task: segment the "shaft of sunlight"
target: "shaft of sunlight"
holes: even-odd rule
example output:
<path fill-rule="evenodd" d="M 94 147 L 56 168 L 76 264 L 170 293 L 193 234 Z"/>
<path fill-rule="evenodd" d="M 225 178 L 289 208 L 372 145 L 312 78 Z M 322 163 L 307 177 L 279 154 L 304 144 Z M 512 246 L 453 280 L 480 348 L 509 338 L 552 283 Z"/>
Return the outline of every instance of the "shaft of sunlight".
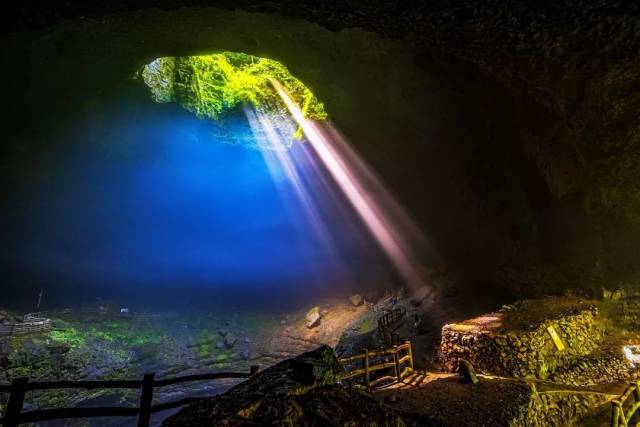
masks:
<path fill-rule="evenodd" d="M 363 167 L 362 161 L 350 165 L 349 158 L 356 154 L 351 151 L 349 156 L 340 154 L 336 147 L 336 143 L 332 137 L 336 133 L 327 131 L 319 123 L 306 119 L 301 109 L 278 81 L 272 78 L 271 82 L 290 112 L 293 118 L 301 128 L 309 142 L 318 155 L 322 162 L 370 232 L 400 273 L 409 286 L 416 288 L 423 284 L 412 257 L 408 254 L 406 245 L 402 243 L 402 236 L 380 206 L 385 202 L 381 200 L 376 201 L 374 194 L 366 189 L 355 173 L 357 169 Z M 393 207 L 398 205 L 392 202 Z"/>
<path fill-rule="evenodd" d="M 291 187 L 296 198 L 304 213 L 306 219 L 311 226 L 312 232 L 327 253 L 335 254 L 335 245 L 328 228 L 321 215 L 315 200 L 305 183 L 302 175 L 304 171 L 300 171 L 292 157 L 291 142 L 291 137 L 296 129 L 294 124 L 288 130 L 281 119 L 275 124 L 273 119 L 265 113 L 246 107 L 244 111 L 254 134 L 257 138 L 264 139 L 263 143 L 259 144 L 261 153 L 274 180 L 278 181 L 277 177 L 283 175 L 287 184 Z"/>

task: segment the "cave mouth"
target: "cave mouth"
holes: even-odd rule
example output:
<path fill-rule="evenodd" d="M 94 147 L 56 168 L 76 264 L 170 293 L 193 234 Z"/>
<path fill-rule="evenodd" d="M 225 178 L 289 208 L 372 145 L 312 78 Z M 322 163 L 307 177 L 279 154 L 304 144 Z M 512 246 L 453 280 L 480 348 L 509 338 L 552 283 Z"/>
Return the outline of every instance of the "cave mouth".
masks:
<path fill-rule="evenodd" d="M 273 84 L 274 79 L 279 82 L 295 102 L 299 103 L 305 119 L 326 120 L 328 116 L 323 105 L 306 85 L 291 74 L 287 68 L 278 61 L 238 52 L 222 52 L 206 55 L 179 57 L 160 57 L 145 65 L 136 74 L 135 78 L 141 78 L 149 88 L 151 98 L 158 103 L 175 102 L 202 119 L 208 119 L 215 124 L 214 131 L 225 135 L 226 139 L 247 147 L 280 150 L 290 148 L 294 141 L 302 139 L 302 129 L 297 127 Z M 225 119 L 244 114 L 252 123 L 253 136 L 249 138 L 230 129 Z"/>

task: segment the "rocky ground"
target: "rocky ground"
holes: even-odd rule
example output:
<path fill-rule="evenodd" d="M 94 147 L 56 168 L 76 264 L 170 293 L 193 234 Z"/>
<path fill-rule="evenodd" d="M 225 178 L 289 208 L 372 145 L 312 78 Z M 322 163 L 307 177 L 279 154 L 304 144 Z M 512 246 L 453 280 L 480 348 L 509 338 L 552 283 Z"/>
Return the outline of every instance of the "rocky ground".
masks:
<path fill-rule="evenodd" d="M 345 297 L 318 302 L 317 306 L 279 312 L 208 311 L 185 313 L 133 313 L 126 315 L 95 311 L 67 310 L 51 313 L 54 329 L 46 334 L 0 339 L 0 383 L 25 375 L 38 380 L 138 378 L 145 372 L 156 372 L 158 378 L 214 371 L 246 372 L 253 365 L 259 365 L 265 372 L 238 386 L 238 380 L 165 387 L 155 394 L 155 403 L 188 397 L 217 395 L 232 387 L 226 398 L 203 401 L 168 421 L 168 425 L 198 425 L 204 416 L 207 422 L 223 422 L 214 416 L 245 426 L 267 418 L 291 420 L 296 425 L 317 425 L 330 412 L 340 422 L 360 423 L 363 412 L 371 415 L 379 425 L 394 425 L 399 417 L 406 425 L 522 425 L 543 417 L 574 422 L 579 419 L 603 420 L 602 406 L 619 394 L 635 371 L 622 352 L 622 345 L 640 342 L 633 322 L 622 323 L 625 298 L 584 301 L 572 297 L 520 302 L 503 308 L 499 324 L 488 324 L 471 320 L 458 325 L 490 330 L 493 338 L 513 334 L 522 346 L 531 333 L 544 342 L 542 347 L 525 350 L 544 355 L 545 366 L 555 359 L 557 365 L 543 378 L 537 378 L 534 371 L 520 379 L 489 370 L 494 365 L 477 363 L 483 352 L 468 357 L 479 369 L 480 384 L 467 384 L 454 373 L 438 375 L 439 359 L 432 338 L 439 335 L 432 324 L 444 314 L 437 312 L 446 296 L 432 289 L 420 289 L 407 296 L 399 293 L 352 299 Z M 342 368 L 331 361 L 337 358 L 384 346 L 376 332 L 376 320 L 385 309 L 393 308 L 393 303 L 407 308 L 407 319 L 398 332 L 413 342 L 417 373 L 401 387 L 389 388 L 373 396 L 337 379 Z M 30 393 L 26 408 L 72 405 L 81 406 L 136 405 L 139 393 L 73 392 L 65 393 Z M 574 330 L 568 327 L 581 322 L 588 326 L 586 333 L 598 332 L 589 343 L 589 352 L 568 352 L 566 364 L 559 358 L 545 329 L 549 322 L 556 325 L 565 345 L 581 347 L 585 338 L 568 337 L 567 332 L 584 335 L 581 328 Z M 454 346 L 473 351 L 475 341 L 465 338 Z M 106 420 L 91 426 L 128 425 Z M 17 313 L 5 313 L 4 318 L 13 318 Z M 49 423 L 55 427 L 71 424 Z M 283 392 L 273 393 L 273 386 Z"/>
<path fill-rule="evenodd" d="M 376 425 L 381 426 L 526 426 L 579 425 L 580 420 L 592 410 L 598 411 L 607 406 L 610 399 L 620 393 L 619 389 L 600 390 L 518 379 L 480 376 L 478 384 L 470 384 L 453 374 L 423 374 L 424 382 L 417 386 L 403 389 L 393 388 L 372 395 L 339 379 L 343 369 L 330 347 L 322 346 L 317 349 L 280 363 L 269 368 L 220 396 L 190 405 L 163 423 L 164 427 L 214 425 L 252 426 L 257 425 L 352 426 Z"/>
<path fill-rule="evenodd" d="M 377 312 L 362 298 L 355 304 L 346 297 L 319 301 L 318 307 L 302 307 L 298 310 L 254 312 L 232 311 L 169 312 L 120 314 L 106 310 L 81 310 L 69 309 L 50 312 L 54 328 L 48 333 L 15 337 L 0 337 L 0 383 L 7 383 L 17 377 L 27 376 L 35 380 L 140 378 L 144 372 L 156 372 L 156 378 L 162 378 L 214 371 L 248 372 L 251 365 L 257 365 L 263 368 L 325 344 L 336 346 L 339 342 L 348 343 L 352 336 L 371 333 L 375 329 Z M 124 405 L 135 404 L 138 398 L 138 392 L 115 393 L 103 391 L 73 391 L 66 392 L 32 392 L 27 399 L 26 409 L 65 405 L 80 406 Z M 156 402 L 176 400 L 189 396 L 214 395 L 239 382 L 235 379 L 206 384 L 198 383 L 165 387 L 156 393 Z M 314 310 L 320 317 L 312 327 L 308 327 L 307 313 Z M 20 319 L 17 312 L 3 311 L 3 319 Z M 0 407 L 5 402 L 6 396 L 0 396 Z M 376 309 L 382 310 L 383 300 Z"/>

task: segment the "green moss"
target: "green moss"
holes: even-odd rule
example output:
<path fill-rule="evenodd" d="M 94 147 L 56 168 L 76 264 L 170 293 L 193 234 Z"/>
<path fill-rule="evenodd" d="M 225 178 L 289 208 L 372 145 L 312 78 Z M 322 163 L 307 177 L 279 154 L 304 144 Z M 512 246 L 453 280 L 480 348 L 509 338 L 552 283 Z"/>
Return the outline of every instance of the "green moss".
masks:
<path fill-rule="evenodd" d="M 72 327 L 69 327 L 62 330 L 54 330 L 49 333 L 49 337 L 54 341 L 66 344 L 74 348 L 84 347 L 86 344 L 86 335 L 77 329 Z"/>
<path fill-rule="evenodd" d="M 186 109 L 194 113 L 199 117 L 217 120 L 247 104 L 262 112 L 278 112 L 286 110 L 284 105 L 271 83 L 272 78 L 278 80 L 288 91 L 294 100 L 300 104 L 305 117 L 319 121 L 327 118 L 323 105 L 307 87 L 290 73 L 287 68 L 277 61 L 253 56 L 241 53 L 224 52 L 219 54 L 183 57 L 160 57 L 144 67 L 141 73 L 144 81 L 151 90 L 153 100 L 157 102 L 178 102 Z"/>
<path fill-rule="evenodd" d="M 368 317 L 362 321 L 358 327 L 358 334 L 363 334 L 368 333 L 376 329 L 376 324 L 372 318 Z"/>

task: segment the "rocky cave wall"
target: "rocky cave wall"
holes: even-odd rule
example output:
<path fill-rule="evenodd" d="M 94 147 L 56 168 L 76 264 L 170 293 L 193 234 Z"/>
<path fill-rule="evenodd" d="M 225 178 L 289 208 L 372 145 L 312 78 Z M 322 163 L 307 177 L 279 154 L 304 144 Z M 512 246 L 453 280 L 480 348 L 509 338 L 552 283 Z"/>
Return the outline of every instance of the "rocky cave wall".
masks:
<path fill-rule="evenodd" d="M 334 31 L 306 21 L 271 14 L 213 9 L 143 10 L 106 15 L 99 10 L 85 18 L 82 8 L 22 23 L 41 28 L 35 33 L 17 32 L 3 36 L 2 80 L 7 82 L 3 112 L 7 135 L 2 146 L 4 188 L 16 188 L 27 173 L 45 174 L 37 160 L 53 147 L 51 134 L 65 129 L 76 120 L 99 119 L 101 105 L 115 93 L 129 92 L 141 97 L 128 79 L 140 66 L 159 56 L 196 54 L 229 50 L 273 58 L 282 62 L 324 102 L 330 115 L 423 227 L 435 250 L 425 257 L 425 264 L 444 265 L 462 284 L 514 294 L 557 292 L 569 287 L 612 286 L 622 280 L 634 281 L 638 272 L 640 240 L 636 226 L 635 180 L 639 148 L 636 113 L 638 104 L 637 81 L 637 14 L 623 15 L 617 7 L 578 6 L 565 2 L 550 10 L 503 4 L 499 1 L 462 7 L 425 5 L 418 9 L 360 5 L 357 1 L 340 16 L 322 7 L 307 7 L 303 17 L 320 22 Z M 297 2 L 282 14 L 303 15 Z M 357 26 L 376 31 L 378 35 L 358 29 L 334 30 Z M 573 19 L 573 24 L 561 24 L 563 18 Z"/>

